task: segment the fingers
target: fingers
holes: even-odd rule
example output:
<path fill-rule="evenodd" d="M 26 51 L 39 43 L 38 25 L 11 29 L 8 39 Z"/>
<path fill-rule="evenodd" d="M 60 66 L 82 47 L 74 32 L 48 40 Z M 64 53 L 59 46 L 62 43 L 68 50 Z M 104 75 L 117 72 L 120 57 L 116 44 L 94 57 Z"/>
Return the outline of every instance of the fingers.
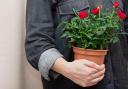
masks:
<path fill-rule="evenodd" d="M 93 83 L 97 83 L 103 79 L 104 77 L 104 73 L 103 75 L 97 78 L 92 80 L 92 81 L 89 82 Z"/>
<path fill-rule="evenodd" d="M 83 87 L 89 87 L 94 85 L 98 83 L 98 82 L 93 81 L 91 82 L 92 81 L 87 81 L 87 78 L 86 80 L 84 79 L 77 79 L 73 82 Z"/>
<path fill-rule="evenodd" d="M 105 65 L 104 64 L 100 65 L 97 64 L 91 61 L 86 60 L 84 59 L 79 60 L 81 61 L 81 63 L 89 67 L 99 70 L 103 70 L 105 67 Z"/>
<path fill-rule="evenodd" d="M 87 78 L 90 80 L 98 78 L 103 75 L 104 75 L 105 71 L 105 69 L 101 70 L 103 71 L 99 71 L 96 73 L 89 74 L 91 75 Z"/>
<path fill-rule="evenodd" d="M 96 84 L 103 79 L 105 70 L 105 67 L 103 63 L 103 65 L 99 65 L 95 63 L 91 62 L 87 60 L 76 60 L 74 61 L 69 63 L 70 65 L 69 70 L 71 70 L 64 75 L 64 76 L 68 78 L 74 82 L 75 83 L 83 87 L 87 87 L 92 86 Z"/>
<path fill-rule="evenodd" d="M 100 65 L 100 70 L 104 70 L 105 68 L 105 64 L 101 64 L 103 65 Z"/>
<path fill-rule="evenodd" d="M 95 85 L 101 81 L 104 77 L 104 75 L 102 75 L 102 76 L 91 81 L 86 84 L 88 88 L 89 87 Z"/>
<path fill-rule="evenodd" d="M 84 77 L 83 77 L 83 84 L 82 85 L 84 85 L 84 82 L 86 84 L 86 87 L 92 86 L 98 83 L 98 82 L 101 81 L 103 78 L 104 77 L 105 69 L 100 71 L 95 71 L 95 73 L 92 68 L 89 68 L 90 71 L 91 71 L 92 74 L 89 74 L 88 77 L 84 79 Z M 94 73 L 93 72 L 94 72 Z M 83 86 L 84 87 L 84 86 Z"/>
<path fill-rule="evenodd" d="M 96 83 L 90 83 L 86 84 L 89 86 L 86 87 L 89 87 L 97 84 L 99 82 L 94 82 Z"/>
<path fill-rule="evenodd" d="M 80 79 L 76 80 L 75 84 L 76 83 L 81 86 L 84 87 L 89 87 L 95 85 L 101 81 L 104 77 L 104 73 L 103 75 L 97 78 L 90 80 L 85 80 L 87 81 L 83 80 L 85 81 L 81 80 L 82 81 L 78 80 Z"/>
<path fill-rule="evenodd" d="M 103 70 L 91 75 L 93 78 L 94 79 L 104 74 L 105 73 L 105 69 Z"/>
<path fill-rule="evenodd" d="M 105 69 L 101 71 L 100 71 L 95 74 L 90 75 L 88 79 L 88 81 L 89 81 L 87 85 L 90 86 L 92 86 L 96 84 L 101 81 L 104 77 Z"/>

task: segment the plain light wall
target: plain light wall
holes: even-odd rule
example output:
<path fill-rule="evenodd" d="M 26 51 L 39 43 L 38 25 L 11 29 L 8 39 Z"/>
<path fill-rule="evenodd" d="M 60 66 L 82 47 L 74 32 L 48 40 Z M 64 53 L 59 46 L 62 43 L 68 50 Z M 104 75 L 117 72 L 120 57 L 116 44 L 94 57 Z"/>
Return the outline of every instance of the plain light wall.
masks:
<path fill-rule="evenodd" d="M 42 89 L 42 84 L 40 78 L 40 74 L 35 70 L 28 64 L 25 56 L 24 47 L 25 29 L 25 20 L 26 0 L 0 0 L 0 89 Z"/>

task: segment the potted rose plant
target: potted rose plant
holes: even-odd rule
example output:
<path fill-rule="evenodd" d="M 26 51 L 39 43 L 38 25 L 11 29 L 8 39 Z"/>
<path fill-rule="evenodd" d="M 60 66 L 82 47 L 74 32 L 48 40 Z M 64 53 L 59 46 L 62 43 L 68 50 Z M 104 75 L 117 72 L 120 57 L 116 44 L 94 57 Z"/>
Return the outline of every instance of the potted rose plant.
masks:
<path fill-rule="evenodd" d="M 63 37 L 67 37 L 69 39 L 69 43 L 72 45 L 74 54 L 74 58 L 77 59 L 84 59 L 93 61 L 97 63 L 97 64 L 101 64 L 104 63 L 104 58 L 107 53 L 108 49 L 107 48 L 110 43 L 112 44 L 116 43 L 119 39 L 118 38 L 119 33 L 120 35 L 121 29 L 121 25 L 122 21 L 120 20 L 124 20 L 126 18 L 126 14 L 121 10 L 117 7 L 119 7 L 119 4 L 116 0 L 113 4 L 113 8 L 112 11 L 105 13 L 103 13 L 102 9 L 102 5 L 98 5 L 96 8 L 90 9 L 87 11 L 81 11 L 79 12 L 74 9 L 73 10 L 75 14 L 75 18 L 74 16 L 70 21 L 66 22 L 64 32 Z"/>

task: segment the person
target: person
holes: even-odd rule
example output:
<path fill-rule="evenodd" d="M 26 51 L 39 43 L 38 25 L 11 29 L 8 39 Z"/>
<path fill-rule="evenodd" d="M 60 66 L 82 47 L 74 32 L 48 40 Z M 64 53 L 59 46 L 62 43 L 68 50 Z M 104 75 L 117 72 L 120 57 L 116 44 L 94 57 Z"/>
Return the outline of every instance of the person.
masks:
<path fill-rule="evenodd" d="M 113 5 L 113 0 L 27 0 L 27 4 L 26 25 L 27 30 L 26 35 L 26 39 L 25 46 L 27 58 L 29 62 L 35 69 L 39 70 L 42 76 L 43 88 L 44 89 L 128 89 L 128 81 L 127 83 L 128 77 L 128 39 L 126 35 L 121 35 L 119 36 L 119 40 L 120 41 L 115 44 L 110 44 L 108 48 L 109 48 L 109 51 L 105 59 L 105 65 L 98 65 L 95 63 L 83 59 L 74 61 L 72 49 L 67 47 L 68 41 L 68 39 L 64 38 L 61 37 L 63 33 L 63 30 L 64 26 L 59 27 L 59 24 L 63 22 L 63 21 L 67 21 L 71 19 L 74 15 L 72 11 L 73 7 L 74 8 L 79 11 L 82 11 L 87 10 L 90 8 L 95 7 L 99 4 L 102 4 L 103 6 L 104 11 L 108 11 L 105 9 L 107 9 L 111 10 Z M 123 11 L 123 7 L 125 7 L 125 9 L 127 5 L 123 5 L 122 0 L 118 0 L 119 4 L 120 2 L 120 7 Z M 122 28 L 127 28 L 127 24 L 123 25 L 122 24 Z M 123 1 L 127 3 L 127 0 Z M 124 21 L 125 24 L 128 21 Z"/>

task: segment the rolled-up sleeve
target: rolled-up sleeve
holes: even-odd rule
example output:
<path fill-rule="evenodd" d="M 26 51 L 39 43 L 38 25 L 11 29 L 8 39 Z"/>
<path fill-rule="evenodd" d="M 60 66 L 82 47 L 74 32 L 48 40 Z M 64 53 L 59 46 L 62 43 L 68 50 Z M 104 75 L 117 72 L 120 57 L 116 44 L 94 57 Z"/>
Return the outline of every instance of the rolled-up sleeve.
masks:
<path fill-rule="evenodd" d="M 56 48 L 52 48 L 50 49 L 49 49 L 43 53 L 42 53 L 40 58 L 39 61 L 39 66 L 38 64 L 39 68 L 39 69 L 42 75 L 45 79 L 50 80 L 49 74 L 50 70 L 54 63 L 55 63 L 56 59 L 63 57 L 58 51 L 59 50 L 54 49 Z M 58 74 L 54 72 L 51 74 L 53 74 L 52 79 L 56 79 L 57 78 L 59 74 Z"/>
<path fill-rule="evenodd" d="M 53 17 L 52 12 L 52 0 L 27 0 L 26 24 L 26 30 L 27 28 L 26 35 L 26 39 L 25 43 L 26 55 L 29 63 L 35 68 L 40 70 L 43 76 L 47 79 L 48 79 L 48 73 L 51 67 L 54 63 L 56 59 L 62 56 L 62 54 L 55 48 L 55 44 L 54 31 L 55 33 Z"/>

